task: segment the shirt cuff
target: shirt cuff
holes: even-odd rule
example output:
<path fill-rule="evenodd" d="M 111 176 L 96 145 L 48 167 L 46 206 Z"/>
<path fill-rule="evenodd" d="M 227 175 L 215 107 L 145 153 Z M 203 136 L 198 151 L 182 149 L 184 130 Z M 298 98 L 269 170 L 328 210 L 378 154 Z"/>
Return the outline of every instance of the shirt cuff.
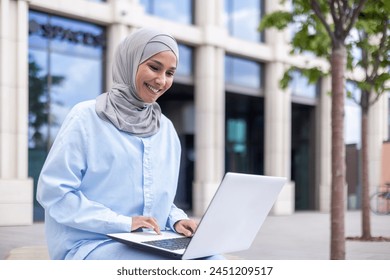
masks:
<path fill-rule="evenodd" d="M 115 224 L 116 232 L 131 232 L 132 224 L 132 218 L 127 216 L 122 215 L 118 215 Z"/>
<path fill-rule="evenodd" d="M 174 225 L 177 221 L 185 219 L 189 219 L 187 215 L 182 210 L 178 209 L 176 209 L 175 213 L 171 213 L 168 220 L 168 225 L 171 230 L 175 232 L 176 232 Z"/>

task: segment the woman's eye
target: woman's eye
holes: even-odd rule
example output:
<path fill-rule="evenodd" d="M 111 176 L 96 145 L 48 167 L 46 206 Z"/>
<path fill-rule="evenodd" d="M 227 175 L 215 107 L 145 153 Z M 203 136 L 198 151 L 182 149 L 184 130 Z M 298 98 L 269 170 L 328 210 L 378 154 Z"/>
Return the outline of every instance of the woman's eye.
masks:
<path fill-rule="evenodd" d="M 157 71 L 158 69 L 158 68 L 152 65 L 150 65 L 150 67 L 153 71 Z"/>

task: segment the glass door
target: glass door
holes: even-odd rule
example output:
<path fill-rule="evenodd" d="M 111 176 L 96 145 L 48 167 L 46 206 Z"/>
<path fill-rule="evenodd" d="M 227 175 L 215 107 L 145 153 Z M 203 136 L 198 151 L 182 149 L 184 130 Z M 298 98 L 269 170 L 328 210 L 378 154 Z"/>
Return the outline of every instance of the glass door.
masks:
<path fill-rule="evenodd" d="M 103 27 L 92 24 L 59 17 L 30 10 L 29 15 L 29 126 L 29 137 L 28 141 L 29 151 L 29 177 L 34 178 L 34 197 L 35 199 L 37 181 L 48 152 L 66 115 L 75 104 L 85 100 L 96 98 L 103 91 L 103 67 L 105 43 L 105 32 Z M 43 220 L 44 216 L 43 210 L 34 198 L 34 221 Z"/>

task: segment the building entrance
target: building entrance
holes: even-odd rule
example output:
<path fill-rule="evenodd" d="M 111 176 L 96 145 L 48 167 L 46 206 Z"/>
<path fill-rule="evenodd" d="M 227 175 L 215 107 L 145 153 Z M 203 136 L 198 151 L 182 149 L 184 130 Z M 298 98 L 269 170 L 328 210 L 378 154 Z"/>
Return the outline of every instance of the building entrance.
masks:
<path fill-rule="evenodd" d="M 180 208 L 184 210 L 192 210 L 192 186 L 194 179 L 194 173 L 195 153 L 194 146 L 195 122 L 194 91 L 193 86 L 174 83 L 167 93 L 160 97 L 157 101 L 162 109 L 162 113 L 168 117 L 172 122 L 178 134 L 181 143 L 182 153 L 178 186 L 175 200 L 175 204 Z"/>
<path fill-rule="evenodd" d="M 315 147 L 314 118 L 314 107 L 306 105 L 292 103 L 292 121 L 291 164 L 291 178 L 295 183 L 295 210 L 315 210 L 315 164 L 314 151 Z"/>
<path fill-rule="evenodd" d="M 263 98 L 259 97 L 230 93 L 226 93 L 226 130 L 225 137 L 226 155 L 225 159 L 226 163 L 226 171 L 247 173 L 252 174 L 264 174 L 264 155 L 263 151 L 264 141 L 264 121 Z"/>

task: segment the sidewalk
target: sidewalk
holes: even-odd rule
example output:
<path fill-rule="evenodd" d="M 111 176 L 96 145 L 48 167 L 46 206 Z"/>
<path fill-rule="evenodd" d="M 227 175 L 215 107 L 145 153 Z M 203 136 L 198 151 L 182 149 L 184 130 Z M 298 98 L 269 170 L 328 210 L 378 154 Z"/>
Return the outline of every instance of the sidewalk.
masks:
<path fill-rule="evenodd" d="M 236 256 L 245 259 L 291 260 L 328 260 L 330 256 L 330 214 L 315 212 L 298 212 L 290 216 L 272 216 L 268 217 L 256 238 L 251 248 L 244 252 L 235 253 Z M 351 260 L 390 260 L 390 242 L 376 242 L 346 241 L 346 259 Z M 345 233 L 346 237 L 353 237 L 361 235 L 361 211 L 355 211 L 353 212 L 347 212 L 345 218 Z M 383 216 L 371 215 L 371 232 L 372 236 L 383 236 L 390 237 L 390 216 Z"/>
<path fill-rule="evenodd" d="M 252 246 L 249 250 L 227 254 L 228 259 L 253 259 L 284 260 L 328 260 L 330 255 L 330 214 L 315 212 L 298 212 L 288 216 L 269 216 L 260 230 Z M 44 226 L 41 222 L 30 226 L 0 227 L 0 259 L 47 259 L 47 253 L 45 249 Z M 390 242 L 376 242 L 346 241 L 346 259 L 355 260 L 390 260 Z M 361 211 L 346 212 L 345 225 L 346 237 L 361 236 Z M 373 236 L 381 236 L 390 237 L 390 216 L 381 216 L 371 215 L 371 231 Z"/>

